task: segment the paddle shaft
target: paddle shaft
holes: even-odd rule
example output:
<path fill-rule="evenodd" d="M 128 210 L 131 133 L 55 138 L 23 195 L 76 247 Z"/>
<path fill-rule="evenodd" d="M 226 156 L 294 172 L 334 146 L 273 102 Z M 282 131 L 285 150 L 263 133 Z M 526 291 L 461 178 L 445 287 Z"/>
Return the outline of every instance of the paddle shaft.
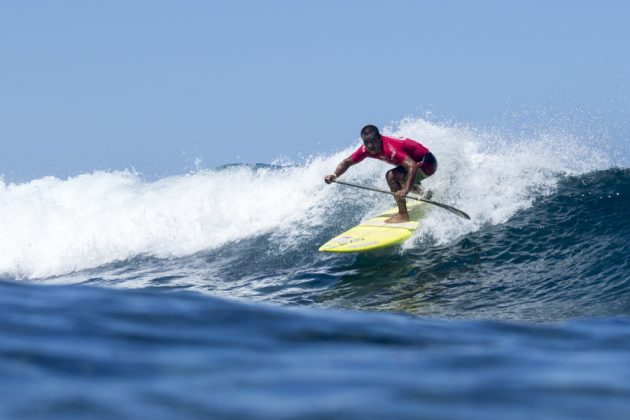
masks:
<path fill-rule="evenodd" d="M 442 208 L 451 212 L 452 213 L 464 218 L 470 221 L 470 216 L 464 212 L 451 206 L 441 203 L 430 200 L 412 196 L 406 196 L 406 198 L 428 203 Z M 359 185 L 336 180 L 331 181 L 339 184 L 353 187 L 370 191 L 382 193 L 391 195 L 395 196 L 394 192 Z"/>

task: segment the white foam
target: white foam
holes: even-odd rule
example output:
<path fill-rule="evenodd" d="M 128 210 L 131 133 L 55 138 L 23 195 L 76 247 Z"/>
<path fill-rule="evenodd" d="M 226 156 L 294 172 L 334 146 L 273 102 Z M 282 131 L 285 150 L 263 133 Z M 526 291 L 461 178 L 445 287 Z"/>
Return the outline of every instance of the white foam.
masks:
<path fill-rule="evenodd" d="M 334 212 L 359 197 L 374 205 L 372 214 L 394 204 L 388 197 L 325 185 L 321 179 L 360 143 L 357 138 L 356 143 L 337 153 L 313 158 L 303 165 L 275 170 L 236 166 L 221 170 L 205 170 L 149 182 L 133 172 L 94 172 L 63 180 L 47 177 L 20 184 L 7 184 L 0 180 L 0 274 L 16 277 L 41 278 L 93 267 L 143 254 L 164 258 L 187 255 L 265 233 L 275 234 L 281 248 L 298 247 L 320 230 Z M 429 235 L 441 242 L 447 242 L 487 224 L 502 223 L 519 210 L 528 207 L 537 196 L 553 191 L 560 173 L 581 173 L 605 164 L 605 159 L 594 155 L 574 138 L 560 135 L 507 141 L 497 134 L 417 120 L 404 120 L 391 134 L 408 136 L 424 143 L 436 154 L 439 162 L 439 172 L 424 183 L 435 192 L 435 199 L 457 207 L 469 213 L 473 220 L 468 222 L 439 209 L 431 212 L 417 238 Z M 387 188 L 383 175 L 389 167 L 379 161 L 369 159 L 347 171 L 344 180 Z"/>
<path fill-rule="evenodd" d="M 53 177 L 47 177 L 20 184 L 7 184 L 0 180 L 0 274 L 18 277 L 36 278 L 68 273 L 143 254 L 165 258 L 187 255 L 264 233 L 271 233 L 285 239 L 280 243 L 284 247 L 294 246 L 317 225 L 321 225 L 327 214 L 342 197 L 323 183 L 323 176 L 333 171 L 339 161 L 349 153 L 349 149 L 332 155 L 312 159 L 307 165 L 276 170 L 236 166 L 218 171 L 210 170 L 148 182 L 132 172 L 94 172 L 64 180 Z M 355 177 L 367 171 L 375 173 L 373 163 L 353 172 Z"/>
<path fill-rule="evenodd" d="M 472 231 L 476 231 L 486 224 L 497 224 L 505 222 L 518 211 L 530 207 L 535 199 L 554 191 L 562 175 L 586 173 L 593 170 L 609 168 L 611 164 L 607 158 L 596 150 L 581 143 L 575 136 L 559 131 L 536 135 L 531 137 L 506 138 L 498 131 L 480 131 L 464 127 L 453 127 L 435 124 L 421 119 L 410 119 L 402 121 L 392 134 L 414 138 L 427 145 L 438 158 L 439 169 L 434 176 L 423 182 L 424 186 L 434 191 L 433 199 L 462 209 L 471 216 L 470 222 L 437 208 L 432 211 L 416 234 L 416 242 L 407 242 L 406 248 L 417 245 L 418 241 L 428 236 L 443 244 Z"/>

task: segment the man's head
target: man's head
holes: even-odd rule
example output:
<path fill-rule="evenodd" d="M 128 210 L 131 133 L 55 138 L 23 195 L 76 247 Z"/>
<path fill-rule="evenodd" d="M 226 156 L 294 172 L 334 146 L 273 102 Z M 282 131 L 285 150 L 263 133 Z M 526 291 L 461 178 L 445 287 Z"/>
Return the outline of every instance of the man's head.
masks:
<path fill-rule="evenodd" d="M 366 148 L 370 153 L 377 153 L 381 148 L 381 136 L 377 127 L 373 125 L 367 125 L 361 129 L 361 137 Z"/>

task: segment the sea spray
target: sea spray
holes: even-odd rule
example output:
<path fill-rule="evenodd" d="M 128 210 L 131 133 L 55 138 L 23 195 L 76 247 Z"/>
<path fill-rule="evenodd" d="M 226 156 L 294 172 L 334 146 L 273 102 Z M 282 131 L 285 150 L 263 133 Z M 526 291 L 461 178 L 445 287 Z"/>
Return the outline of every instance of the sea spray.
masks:
<path fill-rule="evenodd" d="M 134 172 L 93 172 L 66 179 L 46 177 L 19 184 L 0 181 L 0 273 L 11 277 L 43 278 L 90 268 L 143 255 L 159 258 L 176 258 L 218 248 L 262 235 L 274 235 L 274 249 L 260 252 L 315 251 L 316 247 L 305 248 L 304 244 L 330 224 L 342 230 L 395 204 L 388 196 L 354 191 L 323 183 L 323 176 L 329 173 L 361 143 L 354 144 L 336 153 L 319 155 L 298 166 L 234 165 L 149 181 Z M 423 143 L 435 153 L 439 162 L 438 172 L 423 183 L 433 191 L 435 199 L 462 209 L 472 215 L 472 221 L 461 220 L 439 209 L 434 209 L 425 220 L 414 241 L 410 241 L 405 247 L 415 247 L 417 241 L 430 236 L 443 244 L 488 225 L 503 223 L 520 210 L 528 208 L 536 198 L 551 193 L 562 175 L 582 173 L 608 166 L 606 159 L 599 156 L 576 138 L 558 133 L 527 138 L 507 139 L 496 133 L 414 119 L 404 121 L 388 134 L 410 137 Z M 343 178 L 348 181 L 387 189 L 384 175 L 389 166 L 379 161 L 369 159 L 349 169 Z"/>
<path fill-rule="evenodd" d="M 464 126 L 447 126 L 435 124 L 421 119 L 408 119 L 402 121 L 390 134 L 416 139 L 429 147 L 437 157 L 439 164 L 438 172 L 424 182 L 425 188 L 433 190 L 435 199 L 461 208 L 471 215 L 472 221 L 459 220 L 442 211 L 433 211 L 424 221 L 414 238 L 432 237 L 442 244 L 462 235 L 478 229 L 487 224 L 493 225 L 505 222 L 518 211 L 530 207 L 533 201 L 554 191 L 559 180 L 564 176 L 610 168 L 611 162 L 605 155 L 582 143 L 573 135 L 557 130 L 546 133 L 537 133 L 532 137 L 507 137 L 497 130 L 482 131 Z M 415 243 L 409 242 L 404 247 L 413 247 Z"/>

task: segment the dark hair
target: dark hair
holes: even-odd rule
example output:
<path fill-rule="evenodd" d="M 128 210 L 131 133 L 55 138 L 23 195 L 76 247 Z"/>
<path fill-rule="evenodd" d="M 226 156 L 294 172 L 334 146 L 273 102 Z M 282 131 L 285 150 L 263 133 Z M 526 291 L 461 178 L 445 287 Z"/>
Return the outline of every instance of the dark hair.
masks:
<path fill-rule="evenodd" d="M 367 125 L 362 128 L 361 133 L 361 137 L 371 137 L 375 135 L 380 138 L 380 134 L 378 128 L 374 125 Z"/>

